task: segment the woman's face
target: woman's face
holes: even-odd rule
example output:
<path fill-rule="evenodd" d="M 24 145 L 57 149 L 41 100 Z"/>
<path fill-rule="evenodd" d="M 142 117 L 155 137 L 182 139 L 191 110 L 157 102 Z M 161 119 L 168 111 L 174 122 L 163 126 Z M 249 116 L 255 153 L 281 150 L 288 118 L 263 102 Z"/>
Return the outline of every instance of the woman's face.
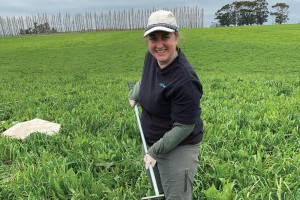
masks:
<path fill-rule="evenodd" d="M 164 65 L 168 64 L 173 60 L 174 56 L 176 53 L 176 49 L 178 41 L 178 34 L 176 33 L 172 33 L 160 31 L 156 31 L 156 32 L 151 33 L 147 36 L 147 40 L 148 48 L 150 52 L 157 60 L 159 65 Z"/>

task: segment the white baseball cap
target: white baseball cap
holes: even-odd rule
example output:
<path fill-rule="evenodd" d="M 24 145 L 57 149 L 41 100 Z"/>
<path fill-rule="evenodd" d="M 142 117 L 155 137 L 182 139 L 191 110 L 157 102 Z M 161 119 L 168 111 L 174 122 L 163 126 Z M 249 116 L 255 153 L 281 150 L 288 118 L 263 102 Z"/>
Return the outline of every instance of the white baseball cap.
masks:
<path fill-rule="evenodd" d="M 153 12 L 148 19 L 147 27 L 145 31 L 144 36 L 145 37 L 151 33 L 155 31 L 175 32 L 178 32 L 178 27 L 175 16 L 174 15 L 172 12 L 164 10 L 158 10 L 160 11 Z"/>

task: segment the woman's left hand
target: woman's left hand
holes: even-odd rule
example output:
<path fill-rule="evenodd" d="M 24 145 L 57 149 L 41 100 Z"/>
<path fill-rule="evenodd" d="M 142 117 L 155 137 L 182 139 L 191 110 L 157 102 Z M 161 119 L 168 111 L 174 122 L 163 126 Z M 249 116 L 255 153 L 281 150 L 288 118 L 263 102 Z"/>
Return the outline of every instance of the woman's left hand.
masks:
<path fill-rule="evenodd" d="M 156 160 L 153 158 L 148 154 L 147 154 L 144 156 L 145 168 L 148 169 L 151 163 L 152 167 L 154 167 L 156 163 Z"/>

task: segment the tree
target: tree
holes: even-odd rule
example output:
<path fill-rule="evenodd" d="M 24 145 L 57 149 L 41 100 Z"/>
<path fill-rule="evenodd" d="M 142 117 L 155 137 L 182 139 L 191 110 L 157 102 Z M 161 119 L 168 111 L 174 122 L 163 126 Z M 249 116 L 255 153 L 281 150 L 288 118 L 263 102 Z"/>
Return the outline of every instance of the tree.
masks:
<path fill-rule="evenodd" d="M 219 10 L 215 13 L 216 17 L 215 19 L 218 19 L 221 25 L 224 26 L 230 26 L 228 25 L 233 24 L 233 16 L 232 18 L 233 12 L 232 5 L 228 4 L 227 4 L 224 6 Z"/>
<path fill-rule="evenodd" d="M 264 0 L 256 0 L 254 1 L 236 1 L 231 4 L 228 4 L 224 6 L 219 10 L 215 13 L 216 17 L 215 19 L 218 19 L 221 24 L 222 25 L 226 26 L 233 25 L 248 25 L 259 24 L 261 25 L 268 20 L 267 19 L 269 13 L 268 8 L 267 9 L 268 3 Z"/>
<path fill-rule="evenodd" d="M 256 24 L 262 25 L 265 22 L 267 22 L 268 14 L 269 14 L 268 7 L 268 2 L 267 4 L 266 0 L 256 0 L 256 5 L 255 9 L 256 17 Z"/>
<path fill-rule="evenodd" d="M 18 32 L 22 35 L 29 34 L 34 34 L 32 33 L 36 34 L 47 33 L 51 33 L 49 32 L 55 33 L 57 32 L 56 29 L 52 28 L 52 30 L 51 30 L 48 22 L 47 22 L 43 24 L 39 24 L 39 26 L 37 22 L 34 22 L 34 28 L 31 28 L 31 27 L 25 30 L 24 29 L 20 29 L 20 32 Z"/>
<path fill-rule="evenodd" d="M 233 2 L 236 14 L 236 20 L 238 25 L 252 25 L 256 23 L 256 16 L 254 11 L 255 5 L 256 7 L 256 2 L 252 1 L 235 1 L 237 2 Z"/>
<path fill-rule="evenodd" d="M 276 9 L 276 11 L 275 12 L 271 12 L 271 16 L 272 15 L 276 16 L 275 21 L 276 24 L 280 24 L 285 23 L 290 19 L 288 18 L 289 10 L 288 12 L 289 5 L 288 5 L 285 3 L 278 3 L 274 5 L 271 7 Z"/>

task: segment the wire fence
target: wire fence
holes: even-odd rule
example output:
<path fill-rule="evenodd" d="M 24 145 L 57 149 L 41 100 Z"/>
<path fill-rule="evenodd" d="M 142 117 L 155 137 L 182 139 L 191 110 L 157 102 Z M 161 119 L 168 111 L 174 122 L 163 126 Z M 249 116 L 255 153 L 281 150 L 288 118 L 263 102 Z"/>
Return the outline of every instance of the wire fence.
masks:
<path fill-rule="evenodd" d="M 49 15 L 44 13 L 31 16 L 5 17 L 0 17 L 0 36 L 10 36 L 30 34 L 55 33 L 59 33 L 95 31 L 125 30 L 130 30 L 145 29 L 148 17 L 152 12 L 158 10 L 154 8 L 150 9 L 147 8 L 143 9 L 133 9 L 118 11 L 98 12 L 88 12 L 84 14 L 78 13 L 74 14 L 66 13 L 59 13 L 55 15 Z M 163 9 L 172 11 L 177 18 L 177 22 L 180 28 L 203 28 L 203 8 L 184 6 L 182 7 L 166 8 Z"/>

